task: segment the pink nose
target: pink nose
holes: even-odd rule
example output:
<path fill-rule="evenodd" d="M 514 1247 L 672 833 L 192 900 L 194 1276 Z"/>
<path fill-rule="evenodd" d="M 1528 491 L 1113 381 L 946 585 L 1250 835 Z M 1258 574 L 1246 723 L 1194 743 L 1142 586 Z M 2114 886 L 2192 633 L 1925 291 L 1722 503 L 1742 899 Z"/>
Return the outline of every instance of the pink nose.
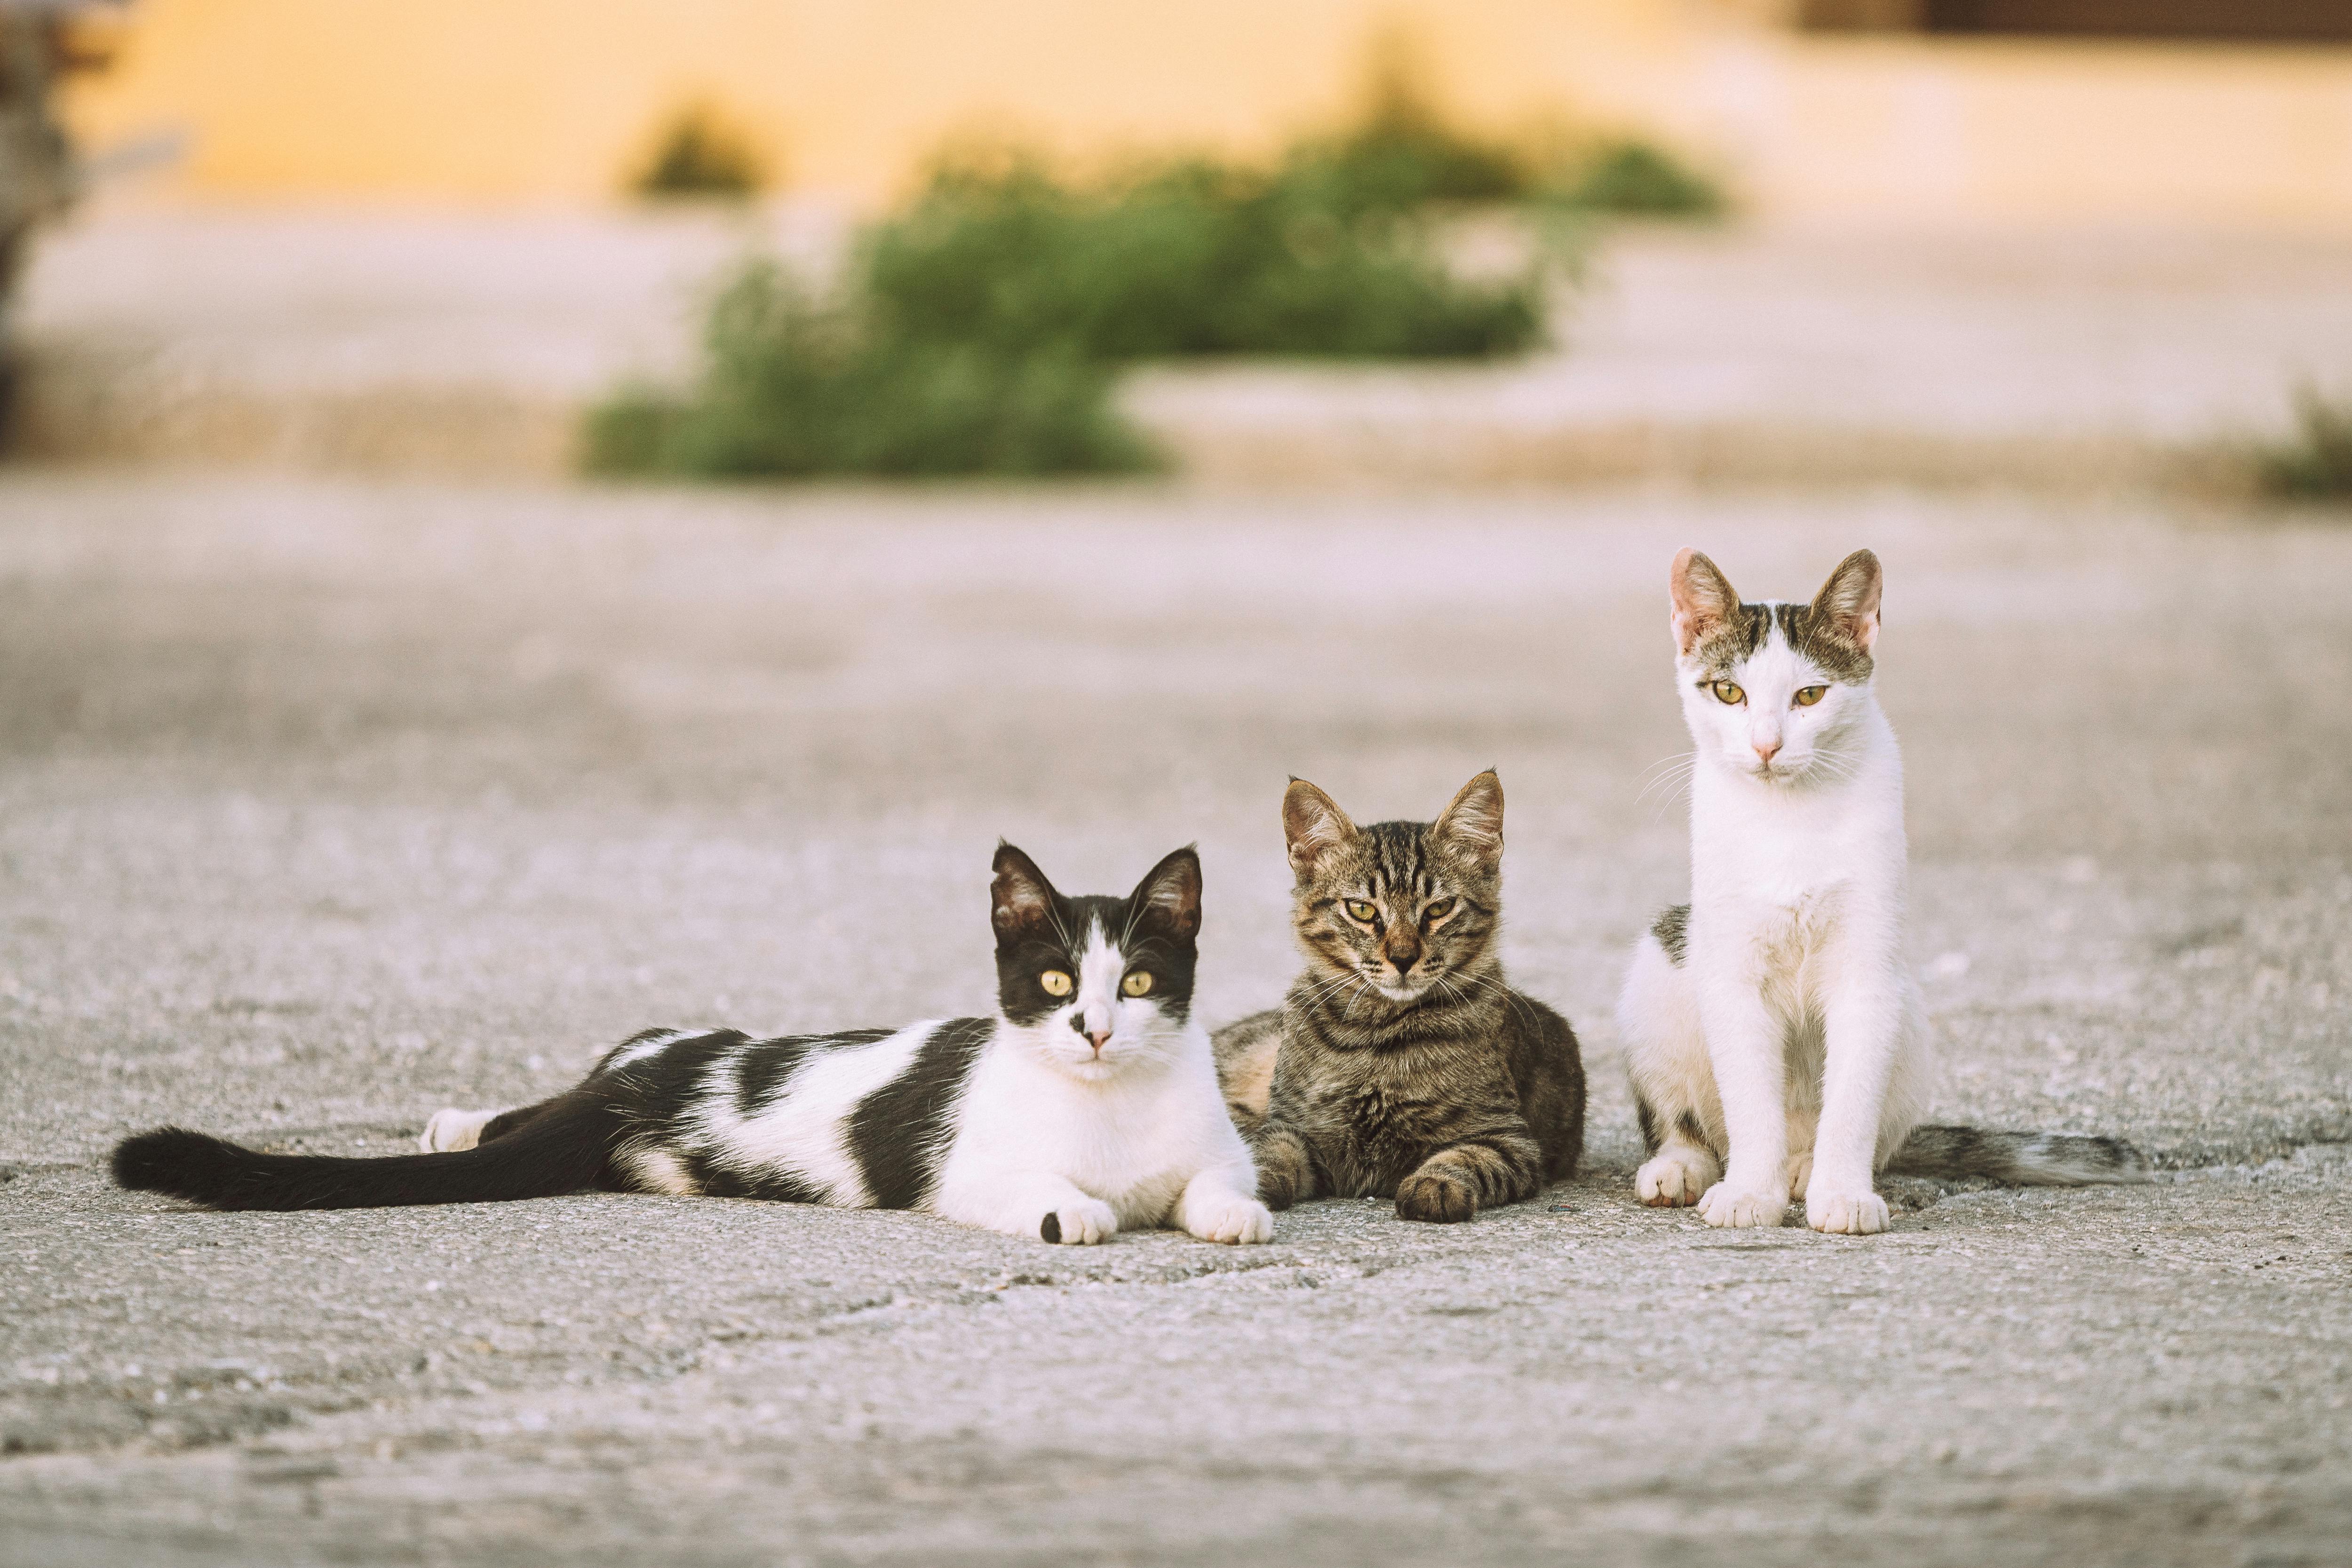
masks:
<path fill-rule="evenodd" d="M 1087 1037 L 1092 1044 L 1095 1053 L 1098 1056 L 1111 1037 L 1109 1031 L 1098 1032 L 1087 1031 Z"/>
<path fill-rule="evenodd" d="M 1769 764 L 1781 748 L 1782 742 L 1777 738 L 1770 741 L 1752 741 L 1753 748 L 1762 763 Z"/>

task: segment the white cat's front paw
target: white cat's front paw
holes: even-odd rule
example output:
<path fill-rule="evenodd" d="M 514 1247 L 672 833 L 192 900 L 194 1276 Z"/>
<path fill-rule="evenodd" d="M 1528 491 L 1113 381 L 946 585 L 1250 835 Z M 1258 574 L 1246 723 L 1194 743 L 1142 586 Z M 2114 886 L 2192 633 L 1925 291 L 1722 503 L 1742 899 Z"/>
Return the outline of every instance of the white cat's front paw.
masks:
<path fill-rule="evenodd" d="M 1271 1242 L 1275 1225 L 1269 1208 L 1256 1200 L 1238 1194 L 1189 1205 L 1184 1226 L 1191 1235 L 1206 1241 L 1230 1245 L 1252 1245 Z"/>
<path fill-rule="evenodd" d="M 418 1140 L 418 1148 L 425 1152 L 457 1152 L 478 1147 L 480 1131 L 498 1113 L 493 1110 L 468 1110 L 454 1108 L 446 1108 L 432 1114 Z"/>
<path fill-rule="evenodd" d="M 1118 1229 L 1117 1215 L 1107 1203 L 1088 1198 L 1067 1204 L 1044 1215 L 1037 1234 L 1046 1242 L 1066 1245 L 1095 1245 L 1108 1240 Z"/>
<path fill-rule="evenodd" d="M 1775 1191 L 1736 1193 L 1720 1182 L 1708 1189 L 1699 1200 L 1700 1215 L 1708 1225 L 1720 1227 L 1776 1227 L 1782 1223 L 1788 1204 L 1784 1195 Z"/>
<path fill-rule="evenodd" d="M 1866 1189 L 1857 1193 L 1834 1194 L 1818 1190 L 1808 1191 L 1805 1201 L 1807 1223 L 1811 1228 L 1828 1234 L 1866 1235 L 1881 1233 L 1888 1229 L 1889 1211 L 1885 1201 L 1874 1192 Z"/>
<path fill-rule="evenodd" d="M 1645 1205 L 1681 1207 L 1696 1204 L 1715 1175 L 1711 1161 L 1704 1163 L 1691 1153 L 1670 1151 L 1662 1152 L 1640 1167 L 1635 1175 L 1636 1194 Z"/>

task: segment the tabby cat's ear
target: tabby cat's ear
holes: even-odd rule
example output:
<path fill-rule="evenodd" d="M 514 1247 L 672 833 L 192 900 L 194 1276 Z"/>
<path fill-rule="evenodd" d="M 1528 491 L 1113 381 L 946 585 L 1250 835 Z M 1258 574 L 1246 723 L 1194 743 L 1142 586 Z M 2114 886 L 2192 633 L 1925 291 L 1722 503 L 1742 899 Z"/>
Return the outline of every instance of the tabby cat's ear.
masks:
<path fill-rule="evenodd" d="M 1670 573 L 1671 623 L 1678 651 L 1686 656 L 1706 637 L 1731 620 L 1742 601 L 1726 575 L 1704 554 L 1687 547 L 1678 552 Z"/>
<path fill-rule="evenodd" d="M 1331 798 L 1310 782 L 1292 778 L 1283 802 L 1283 819 L 1290 864 L 1300 879 L 1307 877 L 1325 856 L 1354 840 L 1359 829 Z"/>
<path fill-rule="evenodd" d="M 1139 918 L 1159 925 L 1182 940 L 1196 936 L 1201 925 L 1202 876 L 1197 850 L 1189 845 L 1168 855 L 1144 877 L 1129 898 L 1129 906 Z"/>
<path fill-rule="evenodd" d="M 1433 828 L 1433 835 L 1470 855 L 1489 870 L 1498 868 L 1502 853 L 1503 794 L 1496 773 L 1489 768 L 1468 782 L 1440 816 Z"/>
<path fill-rule="evenodd" d="M 1835 568 L 1811 603 L 1815 627 L 1867 653 L 1872 649 L 1879 629 L 1883 573 L 1879 561 L 1872 552 L 1864 548 L 1852 553 Z"/>
<path fill-rule="evenodd" d="M 1046 877 L 1023 851 L 1008 843 L 1000 842 L 993 861 L 994 877 L 992 885 L 992 922 L 1002 945 L 1032 931 L 1052 927 L 1058 897 Z"/>

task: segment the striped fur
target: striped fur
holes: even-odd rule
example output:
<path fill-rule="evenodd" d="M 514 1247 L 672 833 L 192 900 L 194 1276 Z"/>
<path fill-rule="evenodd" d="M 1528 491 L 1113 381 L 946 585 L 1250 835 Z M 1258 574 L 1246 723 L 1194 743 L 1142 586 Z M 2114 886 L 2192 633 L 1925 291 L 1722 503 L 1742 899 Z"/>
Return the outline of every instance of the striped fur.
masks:
<path fill-rule="evenodd" d="M 832 1034 L 753 1039 L 736 1030 L 647 1030 L 609 1051 L 578 1087 L 535 1105 L 498 1112 L 444 1110 L 430 1120 L 420 1153 L 380 1160 L 276 1155 L 173 1127 L 125 1140 L 112 1160 L 119 1184 L 228 1209 L 319 1209 L 512 1200 L 596 1189 L 926 1211 L 1011 1234 L 1073 1244 L 1105 1240 L 1118 1229 L 1173 1224 L 1208 1240 L 1256 1243 L 1272 1237 L 1247 1152 L 1223 1106 L 1205 1033 L 1190 1016 L 1201 882 L 1197 857 L 1188 848 L 1166 858 L 1127 899 L 1063 897 L 1017 848 L 999 847 L 991 905 L 998 948 L 998 1015 Z"/>
<path fill-rule="evenodd" d="M 1316 786 L 1294 780 L 1284 815 L 1295 872 L 1294 930 L 1308 963 L 1281 1010 L 1249 1016 L 1216 1033 L 1219 1067 L 1236 1121 L 1248 1130 L 1260 1169 L 1260 1194 L 1276 1209 L 1317 1196 L 1394 1196 L 1401 1218 L 1440 1222 L 1469 1220 L 1479 1209 L 1525 1200 L 1574 1170 L 1581 1151 L 1585 1092 L 1574 1032 L 1555 1011 L 1507 987 L 1498 956 L 1502 793 L 1492 772 L 1475 777 L 1434 824 L 1383 822 L 1359 828 Z"/>

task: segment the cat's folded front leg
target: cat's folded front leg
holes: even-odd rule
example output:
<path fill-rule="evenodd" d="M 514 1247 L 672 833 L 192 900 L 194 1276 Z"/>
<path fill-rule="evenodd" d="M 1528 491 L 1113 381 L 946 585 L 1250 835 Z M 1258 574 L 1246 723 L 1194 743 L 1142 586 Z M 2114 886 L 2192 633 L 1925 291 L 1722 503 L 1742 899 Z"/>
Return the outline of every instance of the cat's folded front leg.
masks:
<path fill-rule="evenodd" d="M 1248 1139 L 1257 1172 L 1257 1194 L 1269 1209 L 1278 1212 L 1317 1195 L 1315 1166 L 1304 1138 L 1296 1129 L 1269 1116 Z"/>
<path fill-rule="evenodd" d="M 1472 1219 L 1479 1209 L 1521 1201 L 1541 1189 L 1542 1152 L 1533 1137 L 1522 1128 L 1509 1131 L 1497 1131 L 1438 1149 L 1398 1185 L 1395 1209 L 1400 1218 L 1433 1223 L 1456 1223 Z"/>
<path fill-rule="evenodd" d="M 1255 1193 L 1249 1166 L 1213 1166 L 1196 1173 L 1182 1191 L 1176 1208 L 1176 1218 L 1183 1229 L 1198 1238 L 1223 1244 L 1250 1245 L 1270 1242 L 1274 1232 L 1273 1215 Z"/>
<path fill-rule="evenodd" d="M 1061 1175 L 1045 1171 L 1001 1174 L 941 1193 L 932 1205 L 942 1216 L 1008 1235 L 1066 1245 L 1092 1245 L 1108 1240 L 1118 1230 L 1117 1214 L 1108 1203 L 1092 1196 Z"/>

